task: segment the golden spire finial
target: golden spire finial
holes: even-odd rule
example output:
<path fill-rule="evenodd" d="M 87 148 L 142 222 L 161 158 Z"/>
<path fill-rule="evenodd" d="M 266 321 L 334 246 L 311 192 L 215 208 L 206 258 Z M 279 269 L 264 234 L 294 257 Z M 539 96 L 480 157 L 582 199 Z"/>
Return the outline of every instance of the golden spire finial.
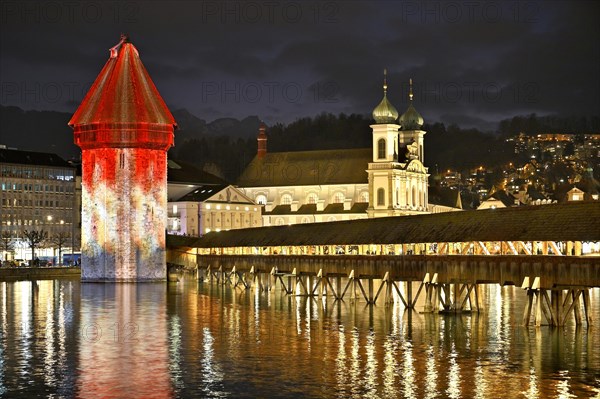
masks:
<path fill-rule="evenodd" d="M 388 69 L 384 68 L 384 85 L 383 83 L 384 95 L 388 94 L 387 93 L 387 70 Z"/>
<path fill-rule="evenodd" d="M 411 77 L 409 80 L 409 99 L 412 103 L 413 98 L 412 79 Z"/>

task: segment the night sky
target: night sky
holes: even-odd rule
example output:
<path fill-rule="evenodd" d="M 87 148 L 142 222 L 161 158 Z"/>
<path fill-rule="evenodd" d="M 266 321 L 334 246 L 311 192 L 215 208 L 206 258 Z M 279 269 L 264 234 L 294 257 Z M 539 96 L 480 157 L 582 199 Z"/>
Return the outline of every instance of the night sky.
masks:
<path fill-rule="evenodd" d="M 494 128 L 499 120 L 521 114 L 598 115 L 600 111 L 600 5 L 593 1 L 551 1 L 547 2 L 513 1 L 396 1 L 370 2 L 354 1 L 310 2 L 124 1 L 55 2 L 1 1 L 0 55 L 1 103 L 28 109 L 73 112 L 109 56 L 108 49 L 117 43 L 122 32 L 128 33 L 162 96 L 171 109 L 185 108 L 207 122 L 222 117 L 242 118 L 256 114 L 268 124 L 291 121 L 323 112 L 369 114 L 382 98 L 382 69 L 388 68 L 389 99 L 402 113 L 407 105 L 408 78 L 414 78 L 415 105 L 427 122 L 456 123 L 463 127 Z"/>

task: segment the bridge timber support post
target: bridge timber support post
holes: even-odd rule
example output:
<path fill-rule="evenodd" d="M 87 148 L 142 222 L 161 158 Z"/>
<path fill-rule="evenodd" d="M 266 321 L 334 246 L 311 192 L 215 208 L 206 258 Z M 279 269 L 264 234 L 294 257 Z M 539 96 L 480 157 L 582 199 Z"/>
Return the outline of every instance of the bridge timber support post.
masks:
<path fill-rule="evenodd" d="M 532 279 L 526 276 L 521 287 L 527 291 L 527 301 L 524 312 L 523 319 L 523 325 L 530 325 L 532 310 L 534 314 L 533 320 L 534 326 L 543 326 L 545 317 L 546 324 L 555 327 L 564 326 L 572 316 L 577 326 L 585 324 L 589 326 L 593 325 L 593 320 L 590 305 L 590 288 L 581 286 L 553 287 L 550 289 L 545 289 L 540 286 L 540 277 L 535 277 Z"/>

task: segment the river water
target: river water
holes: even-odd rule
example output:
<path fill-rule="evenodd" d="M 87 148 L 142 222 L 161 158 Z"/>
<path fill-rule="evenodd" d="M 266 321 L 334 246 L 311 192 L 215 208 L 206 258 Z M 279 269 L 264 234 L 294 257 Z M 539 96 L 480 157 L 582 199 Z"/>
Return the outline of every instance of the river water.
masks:
<path fill-rule="evenodd" d="M 578 328 L 572 323 L 563 328 L 521 326 L 525 294 L 520 288 L 489 285 L 484 290 L 485 310 L 479 314 L 446 315 L 405 312 L 401 305 L 368 306 L 363 302 L 345 302 L 289 296 L 277 290 L 269 294 L 251 290 L 245 291 L 188 279 L 175 284 L 83 284 L 76 280 L 0 282 L 0 396 L 13 398 L 50 397 L 115 398 L 150 397 L 234 397 L 431 398 L 600 398 L 600 326 Z M 600 289 L 592 292 L 594 320 L 600 323 Z"/>

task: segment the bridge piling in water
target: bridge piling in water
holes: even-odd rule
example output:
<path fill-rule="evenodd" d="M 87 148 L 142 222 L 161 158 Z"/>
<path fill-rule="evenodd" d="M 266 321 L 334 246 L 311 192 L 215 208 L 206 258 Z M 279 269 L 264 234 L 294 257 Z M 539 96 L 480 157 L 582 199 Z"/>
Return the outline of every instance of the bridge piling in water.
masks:
<path fill-rule="evenodd" d="M 407 310 L 415 310 L 419 302 L 423 313 L 445 312 L 449 313 L 484 312 L 480 292 L 482 284 L 510 285 L 520 281 L 527 297 L 522 320 L 524 325 L 539 325 L 562 326 L 572 321 L 579 325 L 592 325 L 593 320 L 590 311 L 590 289 L 599 286 L 600 266 L 595 258 L 544 256 L 426 256 L 422 255 L 406 256 L 248 256 L 198 255 L 199 274 L 206 276 L 208 282 L 244 290 L 253 289 L 270 293 L 279 290 L 287 295 L 301 296 L 309 298 L 330 298 L 334 301 L 365 302 L 369 305 L 389 305 L 399 301 Z"/>

